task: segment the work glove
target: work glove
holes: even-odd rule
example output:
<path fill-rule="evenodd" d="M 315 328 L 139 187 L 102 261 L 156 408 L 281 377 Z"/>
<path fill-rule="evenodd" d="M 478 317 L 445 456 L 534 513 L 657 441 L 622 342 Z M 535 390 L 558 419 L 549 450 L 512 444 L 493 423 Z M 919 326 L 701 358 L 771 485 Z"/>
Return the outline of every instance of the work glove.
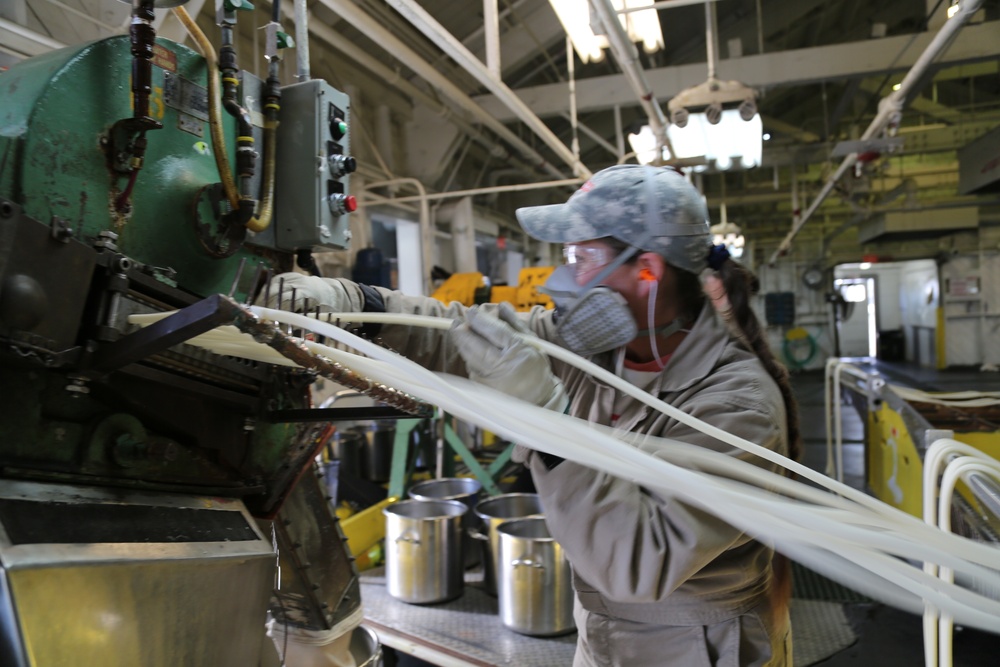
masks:
<path fill-rule="evenodd" d="M 343 283 L 337 279 L 330 279 L 290 272 L 276 276 L 271 281 L 269 289 L 261 292 L 256 303 L 265 307 L 296 312 L 304 312 L 313 311 L 318 307 L 321 312 L 360 312 L 364 304 L 357 298 L 353 299 Z"/>
<path fill-rule="evenodd" d="M 450 331 L 451 340 L 464 359 L 470 378 L 504 393 L 559 412 L 565 411 L 568 401 L 563 385 L 552 372 L 546 354 L 520 339 L 519 335 L 534 336 L 508 303 L 502 303 L 494 315 L 475 307 L 468 309 L 462 320 L 456 320 Z"/>

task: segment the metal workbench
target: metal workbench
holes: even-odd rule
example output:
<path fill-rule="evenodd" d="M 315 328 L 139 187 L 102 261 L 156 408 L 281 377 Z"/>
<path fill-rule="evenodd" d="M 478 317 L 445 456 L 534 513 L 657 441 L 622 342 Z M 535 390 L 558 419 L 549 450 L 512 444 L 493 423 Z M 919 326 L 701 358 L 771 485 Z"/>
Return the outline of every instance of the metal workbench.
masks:
<path fill-rule="evenodd" d="M 537 638 L 520 635 L 504 627 L 499 619 L 497 599 L 485 593 L 479 568 L 466 572 L 464 593 L 456 600 L 432 605 L 412 605 L 393 599 L 386 590 L 384 568 L 378 568 L 361 573 L 361 593 L 365 616 L 364 624 L 375 630 L 382 644 L 442 667 L 496 666 L 537 667 L 569 667 L 572 663 L 577 637 L 576 633 L 550 638 Z M 867 600 L 801 567 L 796 570 L 797 596 L 791 600 L 791 620 L 794 631 L 794 664 L 801 667 L 821 662 L 854 643 L 858 638 L 845 614 L 845 601 Z"/>
<path fill-rule="evenodd" d="M 464 591 L 461 596 L 451 601 L 428 605 L 413 605 L 393 599 L 387 591 L 384 567 L 361 572 L 361 593 L 366 625 L 375 630 L 382 644 L 443 667 L 501 667 L 555 667 L 572 664 L 577 637 L 575 632 L 557 637 L 541 638 L 522 635 L 506 628 L 500 620 L 497 599 L 484 591 L 481 567 L 466 571 Z"/>

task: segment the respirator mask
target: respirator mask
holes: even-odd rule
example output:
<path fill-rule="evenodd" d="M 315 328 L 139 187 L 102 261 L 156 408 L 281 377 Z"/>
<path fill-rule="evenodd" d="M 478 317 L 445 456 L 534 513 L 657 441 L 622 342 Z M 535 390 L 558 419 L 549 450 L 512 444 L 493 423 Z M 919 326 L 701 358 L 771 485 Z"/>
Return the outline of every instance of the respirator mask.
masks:
<path fill-rule="evenodd" d="M 587 357 L 623 346 L 634 339 L 638 333 L 638 326 L 624 297 L 609 287 L 601 284 L 609 275 L 637 253 L 639 249 L 632 247 L 619 255 L 602 269 L 589 281 L 581 287 L 576 280 L 577 270 L 573 264 L 562 265 L 553 272 L 540 291 L 550 296 L 555 304 L 556 333 L 567 348 L 581 356 Z"/>

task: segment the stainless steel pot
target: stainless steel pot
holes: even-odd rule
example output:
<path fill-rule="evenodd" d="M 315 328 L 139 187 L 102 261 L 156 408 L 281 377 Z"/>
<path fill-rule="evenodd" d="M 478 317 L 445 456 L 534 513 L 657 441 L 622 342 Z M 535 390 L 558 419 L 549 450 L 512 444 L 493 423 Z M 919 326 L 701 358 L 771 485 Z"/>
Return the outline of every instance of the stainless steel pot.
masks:
<path fill-rule="evenodd" d="M 498 526 L 508 520 L 533 516 L 541 516 L 543 512 L 539 496 L 531 493 L 510 493 L 483 499 L 475 506 L 475 513 L 481 521 L 484 533 L 477 536 L 483 541 L 484 584 L 488 594 L 497 595 L 497 564 L 499 560 L 499 535 L 497 531 Z"/>
<path fill-rule="evenodd" d="M 498 578 L 499 612 L 504 626 L 518 633 L 535 636 L 551 636 L 569 633 L 575 629 L 573 618 L 573 594 L 570 569 L 560 546 L 551 536 L 542 517 L 530 517 L 503 522 L 497 529 L 500 536 Z"/>
<path fill-rule="evenodd" d="M 463 566 L 467 568 L 476 565 L 480 562 L 480 550 L 472 534 L 477 528 L 477 521 L 474 509 L 478 503 L 481 496 L 482 486 L 476 478 L 443 478 L 427 480 L 416 484 L 409 489 L 408 493 L 411 498 L 419 500 L 450 500 L 462 502 L 469 510 L 463 519 Z"/>
<path fill-rule="evenodd" d="M 362 472 L 362 460 L 365 437 L 362 432 L 350 429 L 335 431 L 333 438 L 333 455 L 339 462 L 339 471 L 347 477 L 355 479 L 361 478 Z"/>
<path fill-rule="evenodd" d="M 385 550 L 387 589 L 391 596 L 404 602 L 419 604 L 442 602 L 459 596 L 463 592 L 464 576 L 462 564 L 462 519 L 469 509 L 462 502 L 448 500 L 403 500 L 390 505 L 383 510 L 386 520 Z"/>
<path fill-rule="evenodd" d="M 383 663 L 382 656 L 382 648 L 376 633 L 370 628 L 362 625 L 354 629 L 350 640 L 349 649 L 358 667 L 382 667 Z"/>
<path fill-rule="evenodd" d="M 365 432 L 365 440 L 363 452 L 362 471 L 364 478 L 373 482 L 381 483 L 390 481 L 393 450 L 396 430 L 394 425 L 387 425 L 376 420 Z"/>

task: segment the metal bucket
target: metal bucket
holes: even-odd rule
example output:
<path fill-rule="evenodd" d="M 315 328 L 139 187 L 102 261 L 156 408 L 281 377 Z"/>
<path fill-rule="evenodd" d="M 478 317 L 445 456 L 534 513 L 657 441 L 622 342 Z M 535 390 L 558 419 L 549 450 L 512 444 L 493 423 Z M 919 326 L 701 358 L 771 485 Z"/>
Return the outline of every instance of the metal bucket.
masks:
<path fill-rule="evenodd" d="M 358 667 L 382 667 L 383 663 L 382 656 L 382 648 L 376 634 L 372 629 L 365 626 L 358 626 L 353 632 L 350 642 L 349 649 Z"/>
<path fill-rule="evenodd" d="M 575 629 L 573 617 L 573 594 L 570 569 L 561 547 L 550 535 L 543 517 L 530 517 L 503 522 L 497 529 L 500 537 L 498 577 L 499 611 L 503 625 L 518 633 L 535 636 L 553 636 L 571 632 Z"/>
<path fill-rule="evenodd" d="M 474 510 L 481 496 L 482 484 L 474 478 L 441 478 L 424 481 L 416 484 L 410 488 L 408 493 L 411 498 L 419 500 L 450 500 L 462 502 L 469 509 L 463 520 L 463 566 L 467 568 L 476 565 L 480 562 L 480 550 L 472 534 L 477 528 L 477 521 Z"/>
<path fill-rule="evenodd" d="M 351 429 L 336 431 L 333 438 L 333 450 L 334 456 L 339 462 L 339 472 L 349 478 L 356 479 L 362 478 L 362 459 L 365 437 L 362 432 Z"/>
<path fill-rule="evenodd" d="M 542 515 L 543 511 L 539 496 L 531 493 L 510 493 L 483 499 L 475 506 L 475 513 L 481 520 L 485 534 L 477 535 L 483 542 L 484 583 L 488 594 L 497 595 L 497 564 L 499 560 L 499 536 L 496 528 L 507 520 Z"/>
<path fill-rule="evenodd" d="M 362 465 L 363 475 L 365 479 L 378 483 L 384 483 L 390 481 L 393 450 L 396 430 L 394 425 L 388 426 L 375 422 L 370 430 L 366 431 L 365 436 L 364 455 Z"/>
<path fill-rule="evenodd" d="M 462 563 L 462 519 L 469 509 L 461 502 L 448 500 L 402 500 L 383 509 L 386 520 L 386 532 L 385 545 L 387 590 L 391 596 L 404 602 L 419 604 L 442 602 L 459 596 L 463 592 L 464 578 Z"/>

